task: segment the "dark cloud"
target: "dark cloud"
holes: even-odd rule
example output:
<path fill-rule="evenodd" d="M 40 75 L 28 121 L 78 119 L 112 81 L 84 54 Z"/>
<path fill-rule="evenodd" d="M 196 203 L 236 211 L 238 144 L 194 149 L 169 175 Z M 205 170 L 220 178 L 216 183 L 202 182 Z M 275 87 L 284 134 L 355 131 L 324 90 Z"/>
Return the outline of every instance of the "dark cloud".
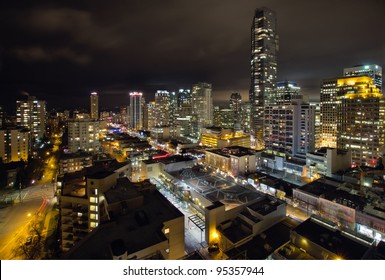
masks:
<path fill-rule="evenodd" d="M 88 93 L 94 90 L 100 92 L 101 99 L 107 106 L 127 103 L 127 93 L 131 90 L 143 90 L 150 101 L 156 89 L 169 89 L 188 86 L 199 81 L 212 82 L 216 100 L 228 100 L 231 93 L 238 90 L 247 101 L 250 81 L 250 26 L 255 8 L 266 5 L 277 12 L 279 40 L 278 79 L 295 80 L 312 99 L 318 99 L 319 82 L 323 78 L 342 74 L 344 67 L 365 63 L 375 63 L 385 67 L 385 42 L 384 23 L 385 2 L 380 0 L 359 1 L 355 0 L 324 1 L 288 0 L 261 1 L 251 0 L 234 1 L 230 0 L 204 0 L 126 1 L 29 1 L 3 1 L 0 8 L 0 60 L 0 91 L 4 104 L 8 101 L 13 107 L 15 97 L 22 89 L 47 100 L 51 106 L 72 106 L 77 103 L 88 107 Z"/>

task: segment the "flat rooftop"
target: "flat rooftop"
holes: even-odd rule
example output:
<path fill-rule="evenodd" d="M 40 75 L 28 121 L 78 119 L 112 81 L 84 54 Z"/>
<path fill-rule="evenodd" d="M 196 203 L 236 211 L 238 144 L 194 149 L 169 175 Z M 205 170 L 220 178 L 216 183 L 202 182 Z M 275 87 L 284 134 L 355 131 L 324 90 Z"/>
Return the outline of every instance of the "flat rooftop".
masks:
<path fill-rule="evenodd" d="M 242 245 L 224 252 L 231 259 L 237 259 L 241 256 L 245 256 L 246 259 L 257 260 L 263 260 L 267 258 L 272 252 L 290 240 L 290 233 L 291 225 L 293 221 L 287 221 L 292 219 L 288 217 L 284 220 L 271 227 L 264 232 L 256 236 L 251 240 Z M 294 220 L 295 225 L 297 223 Z"/>
<path fill-rule="evenodd" d="M 366 246 L 345 236 L 338 230 L 333 230 L 330 228 L 323 226 L 316 222 L 311 218 L 309 218 L 303 222 L 293 229 L 294 232 L 306 239 L 330 251 L 339 256 L 343 259 L 352 260 L 358 260 L 363 258 L 365 254 L 368 250 L 368 246 Z"/>
<path fill-rule="evenodd" d="M 325 194 L 325 199 L 329 200 L 348 207 L 354 209 L 360 210 L 362 211 L 367 204 L 367 203 L 366 199 L 358 195 L 355 195 L 343 190 L 337 189 L 336 191 L 328 193 Z"/>
<path fill-rule="evenodd" d="M 141 195 L 139 191 L 134 187 L 128 179 L 129 178 L 123 177 L 125 178 L 118 178 L 117 181 L 116 185 L 110 189 L 104 194 L 106 199 L 109 204 L 126 200 L 137 197 Z"/>
<path fill-rule="evenodd" d="M 276 211 L 278 206 L 283 204 L 286 203 L 277 199 L 273 199 L 267 196 L 264 196 L 246 207 L 257 213 L 263 216 L 265 216 L 275 211 Z"/>
<path fill-rule="evenodd" d="M 152 159 L 141 161 L 144 162 L 146 164 L 151 164 L 158 163 L 169 164 L 179 162 L 191 161 L 195 159 L 194 158 L 190 156 L 174 155 L 172 156 L 165 157 L 163 158 Z"/>
<path fill-rule="evenodd" d="M 113 259 L 108 249 L 112 246 L 114 250 L 119 250 L 112 245 L 120 244 L 120 251 L 126 251 L 130 254 L 144 249 L 167 240 L 164 234 L 162 233 L 163 223 L 176 218 L 185 216 L 175 207 L 160 193 L 156 189 L 152 192 L 144 192 L 144 201 L 143 205 L 131 211 L 125 215 L 115 217 L 115 220 L 102 224 L 89 234 L 62 257 L 64 259 L 87 260 L 96 260 L 94 259 L 104 260 Z"/>
<path fill-rule="evenodd" d="M 250 155 L 255 155 L 255 153 L 251 152 L 251 150 L 247 148 L 239 146 L 230 146 L 232 147 L 228 147 L 221 149 L 216 149 L 206 150 L 209 152 L 217 154 L 223 156 L 228 157 L 233 156 L 240 157 Z"/>
<path fill-rule="evenodd" d="M 318 197 L 322 196 L 328 193 L 335 192 L 337 189 L 338 188 L 334 186 L 321 181 L 322 180 L 317 180 L 305 185 L 298 188 L 298 190 L 302 191 L 306 193 L 311 194 Z"/>

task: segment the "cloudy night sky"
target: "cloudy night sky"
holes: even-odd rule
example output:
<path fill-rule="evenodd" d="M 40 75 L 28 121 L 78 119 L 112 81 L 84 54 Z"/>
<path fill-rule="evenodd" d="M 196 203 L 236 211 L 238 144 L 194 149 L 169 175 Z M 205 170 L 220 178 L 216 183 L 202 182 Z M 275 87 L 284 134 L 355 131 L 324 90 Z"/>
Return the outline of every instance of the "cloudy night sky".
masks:
<path fill-rule="evenodd" d="M 176 90 L 181 87 L 189 87 L 199 81 L 212 82 L 214 101 L 228 100 L 231 93 L 237 91 L 242 93 L 243 99 L 247 101 L 250 81 L 250 29 L 255 8 L 265 6 L 277 12 L 279 42 L 278 71 L 279 80 L 294 80 L 313 101 L 319 98 L 320 79 L 342 75 L 344 67 L 368 63 L 377 64 L 385 68 L 385 0 L 325 0 L 321 1 L 301 0 L 239 1 L 229 0 L 96 1 L 40 1 L 22 0 L 18 1 L 3 1 L 0 5 L 0 84 L 1 104 L 9 111 L 15 110 L 15 101 L 23 91 L 47 101 L 48 109 L 55 107 L 65 108 L 88 107 L 89 94 L 93 91 L 100 93 L 100 106 L 116 106 L 128 104 L 128 91 L 143 91 L 147 101 L 153 100 L 154 92 L 158 89 Z"/>

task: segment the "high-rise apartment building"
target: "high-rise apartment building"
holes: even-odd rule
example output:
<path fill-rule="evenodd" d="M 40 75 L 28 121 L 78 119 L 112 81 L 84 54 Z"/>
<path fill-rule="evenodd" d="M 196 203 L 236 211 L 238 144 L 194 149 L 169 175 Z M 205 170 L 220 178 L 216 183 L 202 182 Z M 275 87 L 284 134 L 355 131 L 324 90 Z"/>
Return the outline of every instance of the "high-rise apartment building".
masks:
<path fill-rule="evenodd" d="M 315 122 L 315 108 L 305 101 L 300 93 L 300 89 L 295 82 L 284 81 L 277 83 L 277 95 L 276 103 L 269 106 L 265 106 L 265 149 L 281 153 L 282 155 L 297 156 L 305 156 L 307 152 L 314 152 L 315 140 L 314 142 L 315 132 L 314 124 Z"/>
<path fill-rule="evenodd" d="M 344 76 L 346 77 L 363 76 L 367 76 L 373 79 L 373 82 L 376 87 L 382 92 L 382 67 L 375 65 L 371 64 L 373 65 L 360 65 L 352 67 L 346 68 L 344 68 Z"/>
<path fill-rule="evenodd" d="M 276 99 L 275 95 L 275 91 L 277 76 L 277 65 L 278 37 L 276 31 L 276 16 L 275 12 L 267 8 L 263 7 L 255 10 L 251 30 L 251 83 L 249 95 L 249 99 L 251 103 L 251 126 L 250 130 L 254 145 L 258 149 L 264 148 L 264 133 L 263 129 L 264 125 L 264 106 L 274 104 Z"/>
<path fill-rule="evenodd" d="M 192 113 L 195 119 L 194 124 L 194 132 L 196 138 L 200 138 L 201 129 L 205 127 L 213 126 L 213 110 L 212 89 L 212 85 L 208 83 L 199 83 L 194 85 L 193 84 L 192 93 Z"/>
<path fill-rule="evenodd" d="M 93 119 L 99 119 L 99 111 L 98 94 L 96 92 L 92 92 L 90 96 L 90 118 Z"/>
<path fill-rule="evenodd" d="M 243 102 L 241 108 L 241 128 L 245 133 L 249 133 L 250 132 L 251 118 L 251 103 L 249 102 Z"/>
<path fill-rule="evenodd" d="M 320 146 L 322 147 L 337 148 L 337 130 L 338 104 L 341 100 L 337 100 L 337 82 L 338 78 L 330 78 L 322 80 L 321 84 L 320 107 Z"/>
<path fill-rule="evenodd" d="M 68 121 L 68 149 L 70 153 L 74 153 L 80 150 L 87 152 L 96 152 L 100 149 L 99 132 L 99 121 L 90 119 L 73 119 Z"/>
<path fill-rule="evenodd" d="M 240 94 L 241 93 L 232 93 L 230 97 L 230 108 L 233 112 L 234 125 L 234 129 L 240 129 L 241 127 L 241 114 L 242 98 Z"/>
<path fill-rule="evenodd" d="M 16 100 L 16 109 L 17 125 L 24 127 L 30 130 L 31 134 L 31 143 L 34 145 L 37 141 L 43 137 L 45 132 L 46 118 L 46 106 L 45 101 L 41 100 L 37 100 L 35 96 L 27 96 L 26 100 Z"/>
<path fill-rule="evenodd" d="M 373 81 L 372 77 L 363 76 L 340 78 L 337 81 L 338 118 L 337 119 L 337 147 L 341 149 L 347 149 L 352 151 L 352 164 L 358 165 L 365 164 L 371 166 L 376 166 L 378 158 L 383 156 L 385 147 L 384 142 L 385 100 L 382 94 Z"/>
<path fill-rule="evenodd" d="M 158 90 L 155 94 L 155 104 L 156 108 L 155 117 L 155 126 L 159 127 L 168 126 L 170 125 L 170 119 L 172 114 L 171 107 L 171 99 L 170 92 L 163 90 Z"/>
<path fill-rule="evenodd" d="M 143 125 L 143 119 L 142 104 L 143 94 L 140 92 L 132 92 L 128 95 L 130 95 L 130 111 L 130 129 L 137 130 L 138 130 L 142 129 Z"/>
<path fill-rule="evenodd" d="M 0 129 L 0 156 L 3 162 L 6 163 L 23 160 L 23 161 L 27 161 L 28 159 L 30 143 L 29 144 L 30 138 L 30 131 L 27 129 L 9 128 Z"/>

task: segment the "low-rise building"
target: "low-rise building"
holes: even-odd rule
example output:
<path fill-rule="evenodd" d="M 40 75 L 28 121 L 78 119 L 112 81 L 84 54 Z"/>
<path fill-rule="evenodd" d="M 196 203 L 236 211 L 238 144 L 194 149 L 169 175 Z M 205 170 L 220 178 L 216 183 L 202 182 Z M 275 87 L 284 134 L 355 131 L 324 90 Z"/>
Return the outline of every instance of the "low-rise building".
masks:
<path fill-rule="evenodd" d="M 205 163 L 212 168 L 217 169 L 233 176 L 245 175 L 256 172 L 256 154 L 252 152 L 248 149 L 240 146 L 232 146 L 227 148 L 206 150 Z"/>
<path fill-rule="evenodd" d="M 349 230 L 339 230 L 336 224 L 316 216 L 311 217 L 291 230 L 290 241 L 276 250 L 272 255 L 272 259 L 279 259 L 310 260 L 314 259 L 319 260 L 358 260 L 371 259 L 374 251 L 375 245 L 374 240 L 365 236 L 361 235 Z"/>
<path fill-rule="evenodd" d="M 109 221 L 99 226 L 67 253 L 62 257 L 65 259 L 83 259 L 87 260 L 94 259 L 119 259 L 123 260 L 144 259 L 160 259 L 173 260 L 182 258 L 185 254 L 184 247 L 184 215 L 174 206 L 148 182 L 143 182 L 135 184 L 129 182 L 127 178 L 122 178 L 117 180 L 117 184 L 105 192 L 105 198 L 104 202 L 110 219 Z"/>
<path fill-rule="evenodd" d="M 79 171 L 86 167 L 92 166 L 93 161 L 92 156 L 90 153 L 82 152 L 79 152 L 75 153 L 65 153 L 61 155 L 59 162 L 59 174 L 70 173 L 74 172 Z"/>

